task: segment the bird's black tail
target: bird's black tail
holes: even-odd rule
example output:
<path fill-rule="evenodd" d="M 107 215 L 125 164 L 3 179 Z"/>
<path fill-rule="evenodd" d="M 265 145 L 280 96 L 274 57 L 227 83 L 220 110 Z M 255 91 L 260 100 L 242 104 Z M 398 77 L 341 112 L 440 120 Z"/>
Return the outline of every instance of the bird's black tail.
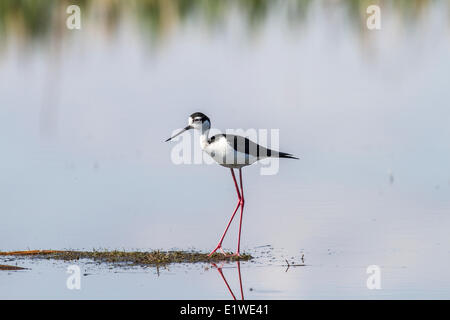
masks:
<path fill-rule="evenodd" d="M 282 152 L 279 152 L 278 155 L 279 158 L 283 158 L 294 159 L 298 160 L 300 159 L 296 157 L 291 154 Z"/>

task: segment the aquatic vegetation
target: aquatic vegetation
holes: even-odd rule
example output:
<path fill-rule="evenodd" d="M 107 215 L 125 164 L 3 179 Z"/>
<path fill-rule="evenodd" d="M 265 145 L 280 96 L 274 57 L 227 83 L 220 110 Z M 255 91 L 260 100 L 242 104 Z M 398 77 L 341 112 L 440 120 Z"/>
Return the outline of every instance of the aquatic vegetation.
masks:
<path fill-rule="evenodd" d="M 184 27 L 192 21 L 200 24 L 209 32 L 218 32 L 226 23 L 227 18 L 237 13 L 250 35 L 256 34 L 270 19 L 270 15 L 280 15 L 290 26 L 301 25 L 308 20 L 311 13 L 319 6 L 332 13 L 337 5 L 342 7 L 347 19 L 357 32 L 365 33 L 366 29 L 361 27 L 367 18 L 366 9 L 374 1 L 364 0 L 343 0 L 331 1 L 291 0 L 287 1 L 253 0 L 210 1 L 198 0 L 168 0 L 110 1 L 78 0 L 76 4 L 80 6 L 86 25 L 94 24 L 109 35 L 115 34 L 123 20 L 129 17 L 139 25 L 144 34 L 143 38 L 155 44 L 160 40 L 170 38 L 174 30 Z M 22 43 L 31 44 L 37 43 L 43 40 L 51 40 L 57 43 L 70 34 L 64 23 L 67 16 L 64 11 L 70 3 L 63 1 L 43 0 L 39 1 L 29 0 L 1 0 L 0 5 L 0 35 L 7 39 L 14 36 L 20 39 Z M 425 16 L 430 7 L 442 4 L 445 11 L 449 5 L 447 1 L 409 0 L 399 0 L 395 1 L 379 0 L 374 3 L 379 5 L 383 8 L 388 8 L 395 16 L 398 22 L 416 24 L 421 16 Z M 0 44 L 0 50 L 6 45 L 6 40 L 4 44 Z"/>
<path fill-rule="evenodd" d="M 124 264 L 132 266 L 158 266 L 176 263 L 192 263 L 209 262 L 232 261 L 247 261 L 253 258 L 248 254 L 242 254 L 238 257 L 229 255 L 226 256 L 220 253 L 216 253 L 209 257 L 208 253 L 204 253 L 192 251 L 165 251 L 155 250 L 147 252 L 143 251 L 124 251 L 114 250 L 112 251 L 104 250 L 82 251 L 70 250 L 33 250 L 29 251 L 0 252 L 0 256 L 9 256 L 24 257 L 34 259 L 61 260 L 68 261 L 86 259 L 101 263 Z"/>
<path fill-rule="evenodd" d="M 19 266 L 4 265 L 0 265 L 0 272 L 1 270 L 8 271 L 24 270 L 27 268 L 17 267 Z"/>

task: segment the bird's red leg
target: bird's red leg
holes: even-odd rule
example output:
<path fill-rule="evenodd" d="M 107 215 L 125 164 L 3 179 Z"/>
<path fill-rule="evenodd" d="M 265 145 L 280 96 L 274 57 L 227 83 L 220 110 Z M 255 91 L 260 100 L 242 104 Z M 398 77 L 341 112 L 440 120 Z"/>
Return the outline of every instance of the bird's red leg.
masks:
<path fill-rule="evenodd" d="M 226 286 L 228 289 L 233 299 L 236 300 L 236 298 L 227 281 L 225 277 L 222 272 L 222 268 L 217 267 L 217 265 L 213 263 L 212 264 L 218 271 L 226 285 Z"/>
<path fill-rule="evenodd" d="M 224 255 L 225 253 L 222 248 L 222 243 L 225 236 L 234 217 L 238 209 L 241 204 L 242 203 L 238 185 L 235 177 L 234 170 L 231 168 L 230 167 L 231 173 L 233 178 L 237 193 L 238 197 L 238 203 L 230 219 L 222 236 L 217 246 L 216 247 L 208 256 L 210 256 L 218 250 L 222 250 L 221 251 Z M 241 212 L 241 216 L 242 218 L 242 214 Z M 241 184 L 242 186 L 242 181 Z"/>
<path fill-rule="evenodd" d="M 243 213 L 245 200 L 244 199 L 243 187 L 242 178 L 242 172 L 240 167 L 239 171 L 240 181 L 241 194 L 239 202 L 240 207 L 241 205 L 240 220 L 239 226 L 238 241 L 237 252 L 233 255 L 236 256 L 240 256 L 240 244 L 241 232 Z"/>
<path fill-rule="evenodd" d="M 237 261 L 238 276 L 239 278 L 240 288 L 241 296 L 241 300 L 244 300 L 243 290 L 242 281 L 240 269 L 240 261 Z"/>

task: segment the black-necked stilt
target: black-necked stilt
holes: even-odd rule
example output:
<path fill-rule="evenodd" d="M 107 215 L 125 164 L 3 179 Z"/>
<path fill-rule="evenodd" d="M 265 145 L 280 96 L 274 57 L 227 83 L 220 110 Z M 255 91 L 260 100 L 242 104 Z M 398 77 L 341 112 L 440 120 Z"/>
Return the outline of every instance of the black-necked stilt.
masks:
<path fill-rule="evenodd" d="M 189 116 L 188 121 L 188 125 L 183 130 L 166 140 L 166 142 L 176 137 L 186 131 L 192 129 L 201 130 L 200 142 L 202 150 L 212 157 L 217 163 L 225 167 L 230 168 L 238 198 L 238 203 L 217 246 L 210 254 L 211 255 L 218 250 L 225 254 L 222 248 L 222 242 L 235 215 L 239 207 L 241 208 L 240 212 L 240 216 L 237 251 L 234 255 L 240 256 L 240 241 L 244 203 L 244 198 L 242 178 L 242 167 L 252 164 L 259 160 L 270 157 L 281 158 L 299 159 L 290 154 L 271 150 L 259 145 L 245 137 L 227 134 L 217 134 L 208 139 L 208 134 L 211 127 L 210 119 L 202 113 L 196 112 Z M 239 169 L 240 189 L 236 180 L 234 169 Z"/>

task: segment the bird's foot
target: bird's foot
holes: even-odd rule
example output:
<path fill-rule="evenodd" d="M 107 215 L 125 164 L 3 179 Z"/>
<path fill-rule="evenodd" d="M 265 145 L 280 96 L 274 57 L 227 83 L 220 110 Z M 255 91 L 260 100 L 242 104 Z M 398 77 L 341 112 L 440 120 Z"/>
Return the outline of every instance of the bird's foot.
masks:
<path fill-rule="evenodd" d="M 230 256 L 234 257 L 241 257 L 240 253 L 239 252 L 236 252 Z"/>

